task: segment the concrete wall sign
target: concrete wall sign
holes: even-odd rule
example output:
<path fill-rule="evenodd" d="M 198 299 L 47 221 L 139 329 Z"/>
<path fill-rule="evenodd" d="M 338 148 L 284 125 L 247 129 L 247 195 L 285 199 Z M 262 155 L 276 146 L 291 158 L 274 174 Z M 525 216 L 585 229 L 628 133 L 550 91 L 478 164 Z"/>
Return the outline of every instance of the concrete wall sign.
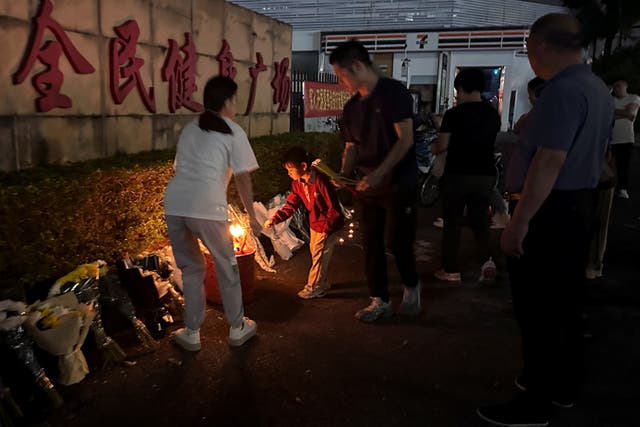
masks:
<path fill-rule="evenodd" d="M 0 67 L 0 95 L 5 102 L 0 104 L 0 170 L 16 170 L 43 164 L 72 162 L 111 155 L 117 152 L 134 152 L 173 147 L 182 126 L 202 110 L 202 89 L 210 76 L 221 74 L 235 79 L 239 86 L 238 103 L 245 111 L 237 120 L 250 136 L 287 132 L 289 126 L 291 26 L 221 0 L 185 0 L 178 3 L 164 0 L 86 0 L 79 2 L 64 0 L 0 0 L 0 38 L 11 41 Z"/>

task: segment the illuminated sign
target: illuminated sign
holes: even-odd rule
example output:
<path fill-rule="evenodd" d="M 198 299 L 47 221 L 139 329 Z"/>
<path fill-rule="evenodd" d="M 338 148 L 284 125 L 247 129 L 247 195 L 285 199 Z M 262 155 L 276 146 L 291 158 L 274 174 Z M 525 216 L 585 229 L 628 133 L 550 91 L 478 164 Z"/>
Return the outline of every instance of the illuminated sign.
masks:
<path fill-rule="evenodd" d="M 303 81 L 304 103 L 304 117 L 314 117 L 333 116 L 340 115 L 346 102 L 350 99 L 352 95 L 338 84 L 320 83 L 321 82 Z"/>

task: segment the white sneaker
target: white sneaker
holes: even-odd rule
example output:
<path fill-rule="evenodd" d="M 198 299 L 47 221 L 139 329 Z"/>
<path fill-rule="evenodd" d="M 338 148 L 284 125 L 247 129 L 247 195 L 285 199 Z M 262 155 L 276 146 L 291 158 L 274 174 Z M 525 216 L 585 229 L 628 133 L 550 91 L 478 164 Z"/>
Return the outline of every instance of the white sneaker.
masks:
<path fill-rule="evenodd" d="M 398 311 L 401 314 L 410 316 L 414 316 L 418 315 L 421 311 L 421 283 L 419 280 L 417 286 L 413 288 L 411 288 L 404 286 L 403 298 Z"/>
<path fill-rule="evenodd" d="M 355 315 L 356 319 L 366 323 L 370 323 L 375 321 L 381 318 L 388 318 L 393 314 L 390 302 L 385 303 L 378 297 L 370 297 L 371 303 L 366 307 L 358 311 Z"/>
<path fill-rule="evenodd" d="M 484 263 L 481 268 L 481 272 L 479 280 L 480 284 L 481 283 L 493 282 L 496 277 L 496 270 L 497 272 L 496 266 L 491 257 L 489 260 Z"/>
<path fill-rule="evenodd" d="M 629 199 L 630 197 L 628 191 L 625 189 L 620 189 L 617 194 L 619 198 L 625 199 Z"/>
<path fill-rule="evenodd" d="M 173 333 L 171 337 L 172 341 L 184 349 L 188 351 L 199 351 L 201 348 L 200 337 L 199 330 L 192 330 L 188 328 L 182 328 Z"/>
<path fill-rule="evenodd" d="M 433 225 L 437 228 L 442 228 L 444 227 L 444 223 L 443 218 L 439 217 L 433 222 Z"/>
<path fill-rule="evenodd" d="M 600 268 L 587 267 L 585 274 L 586 279 L 589 280 L 593 280 L 597 278 L 602 277 L 602 267 Z"/>
<path fill-rule="evenodd" d="M 242 321 L 242 325 L 239 327 L 230 327 L 229 338 L 229 345 L 234 346 L 240 346 L 250 339 L 255 335 L 257 330 L 257 326 L 256 322 L 252 320 L 247 317 L 243 317 Z"/>
<path fill-rule="evenodd" d="M 440 270 L 435 271 L 434 276 L 438 279 L 445 282 L 455 284 L 460 284 L 461 282 L 461 275 L 459 272 L 455 273 L 448 273 L 443 270 L 445 269 L 440 269 Z"/>
<path fill-rule="evenodd" d="M 318 286 L 317 286 L 313 288 L 309 288 L 305 286 L 302 290 L 297 293 L 298 296 L 303 299 L 307 299 L 320 298 L 326 296 L 325 289 Z"/>

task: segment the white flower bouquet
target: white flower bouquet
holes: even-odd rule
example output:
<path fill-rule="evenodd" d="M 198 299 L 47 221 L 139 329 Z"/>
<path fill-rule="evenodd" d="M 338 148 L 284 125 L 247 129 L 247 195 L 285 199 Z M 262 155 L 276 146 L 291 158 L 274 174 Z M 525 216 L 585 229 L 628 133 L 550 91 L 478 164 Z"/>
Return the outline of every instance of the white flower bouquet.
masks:
<path fill-rule="evenodd" d="M 91 326 L 95 313 L 91 305 L 79 303 L 75 295 L 70 292 L 31 305 L 24 326 L 39 347 L 51 354 L 59 357 L 58 361 L 59 373 L 58 383 L 65 385 L 70 385 L 80 382 L 89 371 L 86 361 L 81 349 Z"/>

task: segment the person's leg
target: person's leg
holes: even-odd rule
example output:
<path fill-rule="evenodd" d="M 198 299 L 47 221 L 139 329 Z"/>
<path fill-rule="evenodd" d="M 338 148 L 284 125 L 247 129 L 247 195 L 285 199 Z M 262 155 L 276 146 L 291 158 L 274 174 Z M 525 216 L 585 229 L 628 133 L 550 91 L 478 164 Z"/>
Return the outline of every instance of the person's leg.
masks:
<path fill-rule="evenodd" d="M 195 331 L 199 329 L 204 320 L 206 304 L 204 282 L 206 265 L 195 234 L 188 228 L 186 222 L 187 218 L 175 216 L 166 216 L 167 228 L 176 264 L 182 273 L 183 291 L 185 303 L 184 322 L 186 327 Z"/>
<path fill-rule="evenodd" d="M 369 201 L 360 201 L 362 238 L 365 261 L 365 276 L 369 287 L 370 297 L 380 297 L 384 303 L 389 301 L 386 255 L 384 237 L 385 231 L 385 209 L 378 205 Z"/>
<path fill-rule="evenodd" d="M 417 204 L 415 191 L 401 189 L 396 194 L 393 200 L 392 205 L 388 207 L 387 214 L 388 245 L 395 258 L 396 265 L 400 274 L 403 284 L 410 288 L 415 288 L 418 283 L 418 276 L 416 270 L 414 250 L 414 245 L 417 223 Z"/>
<path fill-rule="evenodd" d="M 611 210 L 614 192 L 614 188 L 606 188 L 598 191 L 598 202 L 596 219 L 590 245 L 588 264 L 586 271 L 586 277 L 589 279 L 594 279 L 602 275 L 604 255 L 606 248 Z"/>
<path fill-rule="evenodd" d="M 328 268 L 335 241 L 335 236 L 329 236 L 325 233 L 320 233 L 310 229 L 310 240 L 309 247 L 311 255 L 311 264 L 306 285 L 297 295 L 305 299 L 323 296 L 325 290 L 330 288 L 328 281 Z"/>
<path fill-rule="evenodd" d="M 628 190 L 629 178 L 629 167 L 633 144 L 631 143 L 625 143 L 621 144 L 612 144 L 612 154 L 614 158 L 616 166 L 616 186 L 619 191 Z"/>
<path fill-rule="evenodd" d="M 459 182 L 459 177 L 455 176 L 448 176 L 443 180 L 442 187 L 442 203 L 444 227 L 443 227 L 442 250 L 442 262 L 443 268 L 446 273 L 459 273 L 460 271 L 457 260 L 460 243 L 462 222 L 465 205 Z"/>
<path fill-rule="evenodd" d="M 469 222 L 474 234 L 476 240 L 479 259 L 483 262 L 487 261 L 490 256 L 489 241 L 490 237 L 489 218 L 489 209 L 494 179 L 493 177 L 475 176 L 467 176 L 464 185 L 466 189 L 466 200 Z"/>
<path fill-rule="evenodd" d="M 231 327 L 239 328 L 242 324 L 244 313 L 242 299 L 242 292 L 238 265 L 233 248 L 232 238 L 226 221 L 216 221 L 190 218 L 187 222 L 190 228 L 197 234 L 209 251 L 214 261 L 219 288 L 222 298 L 225 316 Z"/>
<path fill-rule="evenodd" d="M 329 268 L 334 249 L 338 239 L 338 235 L 335 233 L 328 235 L 324 232 L 324 237 L 322 245 L 322 252 L 320 256 L 320 262 L 319 275 L 317 281 L 318 286 L 323 290 L 327 290 L 331 288 L 331 284 L 329 280 Z"/>

